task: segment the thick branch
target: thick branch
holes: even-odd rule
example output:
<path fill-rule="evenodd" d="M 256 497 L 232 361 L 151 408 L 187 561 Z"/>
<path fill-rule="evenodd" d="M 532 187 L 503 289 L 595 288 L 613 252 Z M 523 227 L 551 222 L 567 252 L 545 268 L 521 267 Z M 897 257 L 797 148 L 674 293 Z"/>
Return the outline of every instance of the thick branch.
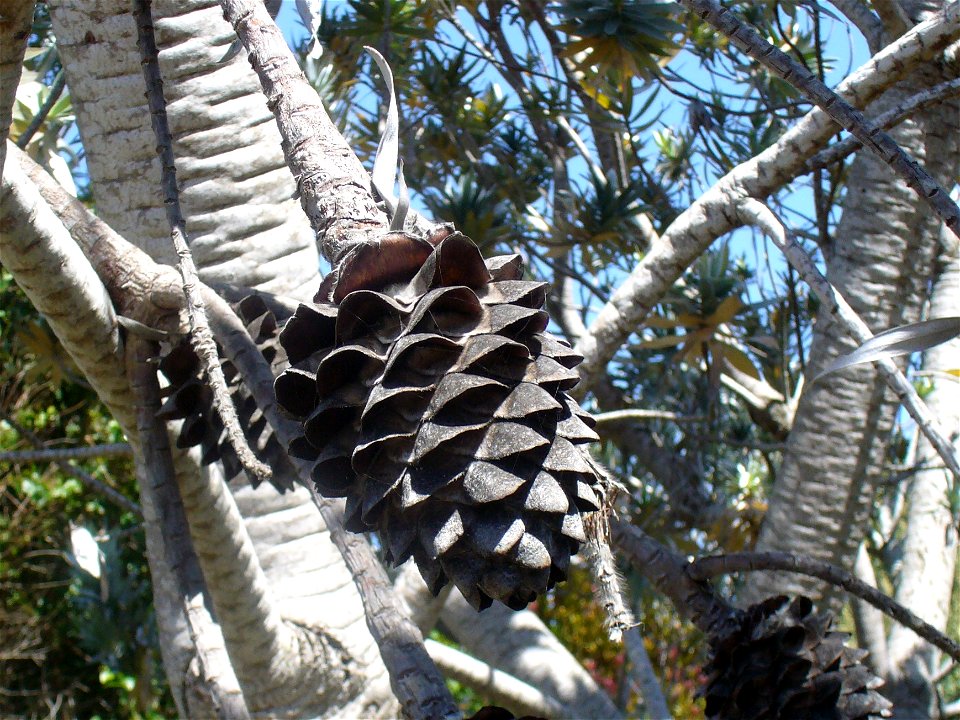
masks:
<path fill-rule="evenodd" d="M 34 305 L 49 322 L 56 335 L 130 438 L 135 438 L 134 401 L 127 381 L 114 309 L 101 281 L 64 226 L 25 176 L 14 156 L 23 154 L 7 141 L 10 161 L 4 171 L 0 194 L 0 262 L 9 271 Z"/>
<path fill-rule="evenodd" d="M 741 221 L 731 209 L 741 197 L 763 198 L 804 172 L 807 158 L 821 148 L 836 131 L 836 126 L 821 109 L 815 108 L 768 149 L 729 172 L 676 219 L 598 313 L 586 336 L 576 346 L 585 359 L 579 369 L 583 381 L 581 393 L 590 388 L 605 372 L 605 366 L 628 336 L 638 328 L 643 319 L 694 259 L 705 251 L 715 239 L 737 227 Z M 863 107 L 914 67 L 941 51 L 960 35 L 960 3 L 950 3 L 941 14 L 917 26 L 877 54 L 867 63 L 848 77 L 837 89 L 838 94 L 854 106 Z"/>
<path fill-rule="evenodd" d="M 274 112 L 283 140 L 283 150 L 289 167 L 297 181 L 303 207 L 316 233 L 321 251 L 334 266 L 346 249 L 355 243 L 377 239 L 389 224 L 383 212 L 377 208 L 371 195 L 369 176 L 330 119 L 316 93 L 306 80 L 283 37 L 262 3 L 255 0 L 222 0 L 225 19 L 232 24 L 247 51 L 249 59 L 262 84 L 269 108 Z"/>
<path fill-rule="evenodd" d="M 534 687 L 465 653 L 427 638 L 425 643 L 430 656 L 441 670 L 449 677 L 471 688 L 496 705 L 506 707 L 517 715 L 531 715 L 537 717 L 562 717 L 568 714 L 567 707 L 554 698 L 543 693 Z"/>
<path fill-rule="evenodd" d="M 205 589 L 203 575 L 192 545 L 182 502 L 176 486 L 175 471 L 165 424 L 155 416 L 160 406 L 159 388 L 153 360 L 157 351 L 155 345 L 134 337 L 127 345 L 128 370 L 134 394 L 137 398 L 137 426 L 141 447 L 135 457 L 145 505 L 155 512 L 147 517 L 147 523 L 158 523 L 162 531 L 165 558 L 175 577 L 191 636 L 201 665 L 203 677 L 212 698 L 217 717 L 223 720 L 246 720 L 249 716 L 246 705 L 219 635 L 219 631 L 203 600 Z"/>
<path fill-rule="evenodd" d="M 695 580 L 704 581 L 715 576 L 737 572 L 747 572 L 777 570 L 796 573 L 816 577 L 844 589 L 853 595 L 870 603 L 955 659 L 960 661 L 960 644 L 947 637 L 888 596 L 859 580 L 850 573 L 836 566 L 812 559 L 779 552 L 746 552 L 701 558 L 694 561 L 686 572 Z"/>
<path fill-rule="evenodd" d="M 747 198 L 736 208 L 744 223 L 755 224 L 778 246 L 792 265 L 819 298 L 829 313 L 837 319 L 860 344 L 874 336 L 867 325 L 850 306 L 840 293 L 833 288 L 803 249 L 791 236 L 769 208 L 759 201 Z M 885 380 L 951 471 L 956 477 L 960 479 L 960 461 L 952 444 L 913 386 L 890 358 L 881 358 L 877 364 Z"/>
<path fill-rule="evenodd" d="M 7 139 L 12 120 L 12 111 L 21 74 L 23 60 L 32 26 L 35 0 L 7 0 L 0 10 L 0 176 L 2 176 L 7 152 Z"/>

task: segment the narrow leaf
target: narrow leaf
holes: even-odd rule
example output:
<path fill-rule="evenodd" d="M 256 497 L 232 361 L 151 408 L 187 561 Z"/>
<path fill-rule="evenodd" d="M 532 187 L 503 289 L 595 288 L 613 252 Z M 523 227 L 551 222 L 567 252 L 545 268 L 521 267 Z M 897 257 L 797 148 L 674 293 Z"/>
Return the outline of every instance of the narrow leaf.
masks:
<path fill-rule="evenodd" d="M 390 66 L 380 53 L 374 47 L 364 46 L 365 51 L 374 59 L 384 78 L 390 99 L 384 131 L 379 143 L 371 177 L 373 186 L 384 201 L 392 218 L 395 213 L 397 200 L 393 193 L 396 178 L 399 152 L 399 122 L 393 76 Z"/>
<path fill-rule="evenodd" d="M 828 374 L 853 365 L 926 350 L 960 336 L 960 316 L 931 319 L 894 328 L 881 332 L 865 342 L 856 350 L 833 361 L 830 365 L 814 378 L 814 382 Z"/>

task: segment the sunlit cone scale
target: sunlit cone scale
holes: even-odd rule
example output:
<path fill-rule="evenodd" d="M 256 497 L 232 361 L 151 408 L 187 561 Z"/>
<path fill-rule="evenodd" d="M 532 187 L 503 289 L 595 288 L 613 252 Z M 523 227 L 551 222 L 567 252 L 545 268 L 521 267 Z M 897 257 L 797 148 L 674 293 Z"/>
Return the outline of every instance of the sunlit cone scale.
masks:
<path fill-rule="evenodd" d="M 353 531 L 377 530 L 387 559 L 397 565 L 412 556 L 434 594 L 451 580 L 476 608 L 488 607 L 493 598 L 519 609 L 565 576 L 570 558 L 584 540 L 583 514 L 600 508 L 603 489 L 584 445 L 596 439 L 591 418 L 565 393 L 577 383 L 578 354 L 546 331 L 545 284 L 523 280 L 519 255 L 483 259 L 475 244 L 460 233 L 442 233 L 436 244 L 394 232 L 377 244 L 359 246 L 323 283 L 314 304 L 302 304 L 279 335 L 292 366 L 275 381 L 279 405 L 301 422 L 303 434 L 290 445 L 290 455 L 312 462 L 312 476 L 322 495 L 346 498 L 346 526 Z"/>
<path fill-rule="evenodd" d="M 792 720 L 803 718 L 822 720 L 867 720 L 889 716 L 890 703 L 875 690 L 883 683 L 862 662 L 867 652 L 845 645 L 849 634 L 833 630 L 830 613 L 814 613 L 812 602 L 802 595 L 791 602 L 786 596 L 776 596 L 750 607 L 718 637 L 711 638 L 712 659 L 706 668 L 709 675 L 705 693 L 707 718 L 730 720 Z"/>

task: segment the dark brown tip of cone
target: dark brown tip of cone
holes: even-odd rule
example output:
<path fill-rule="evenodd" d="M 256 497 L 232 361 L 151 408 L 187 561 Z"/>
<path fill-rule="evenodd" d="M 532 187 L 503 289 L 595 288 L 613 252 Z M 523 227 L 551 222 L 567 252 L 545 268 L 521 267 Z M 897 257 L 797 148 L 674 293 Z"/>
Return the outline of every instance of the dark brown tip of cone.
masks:
<path fill-rule="evenodd" d="M 424 240 L 402 233 L 389 233 L 376 242 L 360 245 L 349 253 L 341 263 L 332 296 L 334 302 L 339 303 L 351 292 L 362 289 L 375 290 L 381 289 L 391 283 L 406 281 L 416 273 L 433 251 L 433 246 Z"/>

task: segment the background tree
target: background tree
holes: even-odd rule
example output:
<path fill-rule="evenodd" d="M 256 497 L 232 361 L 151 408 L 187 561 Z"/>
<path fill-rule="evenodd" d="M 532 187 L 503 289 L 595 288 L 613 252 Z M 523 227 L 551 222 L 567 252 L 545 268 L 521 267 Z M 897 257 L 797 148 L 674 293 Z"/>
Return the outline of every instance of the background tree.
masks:
<path fill-rule="evenodd" d="M 465 232 L 489 255 L 521 252 L 532 276 L 550 282 L 547 304 L 557 331 L 584 354 L 582 400 L 599 420 L 597 453 L 625 485 L 619 515 L 665 547 L 693 556 L 756 549 L 784 550 L 857 571 L 942 631 L 948 629 L 956 560 L 956 484 L 868 364 L 811 382 L 822 367 L 855 344 L 760 233 L 741 228 L 740 199 L 766 200 L 873 331 L 951 312 L 957 241 L 917 195 L 866 150 L 852 160 L 820 155 L 837 131 L 798 91 L 751 59 L 689 11 L 657 3 L 421 3 L 352 1 L 328 5 L 319 30 L 325 52 L 304 70 L 350 145 L 370 168 L 385 121 L 385 87 L 361 47 L 377 47 L 393 67 L 400 112 L 400 151 L 416 208 Z M 396 715 L 397 707 L 347 569 L 307 493 L 250 487 L 241 474 L 225 492 L 219 465 L 201 468 L 197 454 L 174 452 L 177 483 L 194 552 L 169 565 L 158 523 L 170 526 L 172 513 L 142 476 L 136 504 L 130 461 L 94 456 L 67 481 L 41 458 L 13 454 L 34 443 L 117 444 L 125 434 L 138 458 L 146 452 L 115 316 L 175 330 L 183 309 L 176 275 L 151 261 L 173 263 L 133 21 L 124 2 L 92 2 L 34 4 L 16 1 L 0 25 L 0 116 L 33 158 L 62 178 L 59 156 L 74 112 L 82 141 L 80 196 L 94 202 L 99 224 L 8 144 L 0 199 L 5 371 L 1 435 L 14 471 L 5 477 L 3 580 L 17 589 L 4 604 L 5 682 L 13 712 L 129 713 L 186 712 Z M 218 62 L 234 36 L 214 2 L 158 3 L 153 8 L 184 213 L 201 279 L 234 300 L 249 288 L 308 301 L 318 285 L 316 249 L 257 81 L 244 60 Z M 656 570 L 643 563 L 627 572 L 628 597 L 642 620 L 643 644 L 608 645 L 584 570 L 525 612 L 473 612 L 455 592 L 433 601 L 409 567 L 394 582 L 424 632 L 438 624 L 445 640 L 527 684 L 522 691 L 505 680 L 478 687 L 462 654 L 438 663 L 461 684 L 459 699 L 486 698 L 516 709 L 550 714 L 551 700 L 582 717 L 658 711 L 658 682 L 678 718 L 703 711 L 694 699 L 707 655 L 696 630 L 680 621 Z M 960 21 L 955 3 L 731 4 L 775 45 L 836 86 L 871 118 L 887 111 L 896 137 L 948 190 L 958 177 L 956 47 Z M 957 682 L 934 649 L 894 623 L 884 629 L 870 609 L 803 575 L 758 575 L 718 586 L 745 604 L 780 592 L 803 593 L 840 610 L 904 718 L 952 714 Z M 64 516 L 104 532 L 106 603 L 85 601 L 101 590 L 89 575 L 42 551 L 68 548 Z M 955 374 L 946 345 L 923 359 L 924 396 L 946 428 L 957 428 Z M 158 647 L 150 631 L 109 633 L 111 611 L 132 621 L 145 605 L 142 554 L 148 555 L 169 699 L 162 675 L 148 666 Z M 876 61 L 843 81 L 846 49 L 841 30 L 863 38 Z M 127 505 L 95 484 L 106 479 L 128 496 Z M 176 577 L 203 576 L 185 597 Z M 27 73 L 19 84 L 22 42 L 28 38 Z M 205 594 L 216 609 L 216 623 L 202 608 Z"/>

